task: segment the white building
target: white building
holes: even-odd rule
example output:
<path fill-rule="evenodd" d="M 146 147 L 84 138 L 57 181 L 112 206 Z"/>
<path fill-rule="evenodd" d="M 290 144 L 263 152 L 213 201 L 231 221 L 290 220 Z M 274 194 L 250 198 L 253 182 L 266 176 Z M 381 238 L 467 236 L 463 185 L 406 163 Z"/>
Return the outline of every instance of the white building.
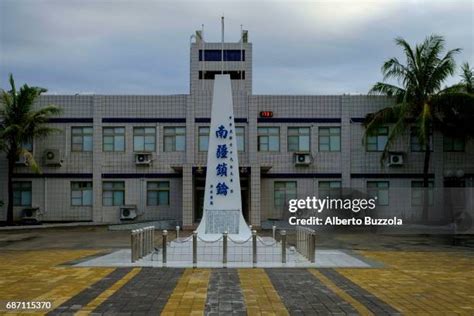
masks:
<path fill-rule="evenodd" d="M 51 120 L 50 124 L 62 132 L 34 143 L 32 149 L 37 160 L 41 162 L 43 174 L 35 174 L 19 162 L 15 172 L 15 218 L 20 219 L 24 208 L 38 207 L 43 214 L 43 221 L 74 221 L 117 222 L 121 221 L 120 206 L 135 205 L 139 216 L 134 220 L 175 220 L 187 227 L 195 226 L 202 213 L 213 76 L 222 70 L 231 74 L 238 141 L 244 215 L 249 224 L 260 227 L 266 220 L 278 220 L 286 217 L 286 200 L 293 197 L 325 196 L 341 188 L 350 188 L 378 195 L 380 211 L 415 221 L 421 218 L 421 191 L 417 188 L 422 180 L 423 156 L 415 137 L 410 137 L 410 131 L 395 144 L 392 165 L 381 165 L 380 157 L 390 126 L 380 129 L 379 136 L 371 137 L 366 144 L 361 143 L 364 129 L 361 123 L 366 114 L 390 105 L 393 101 L 388 98 L 362 95 L 253 95 L 252 90 L 252 46 L 245 31 L 243 39 L 236 43 L 205 43 L 198 34 L 190 49 L 190 93 L 181 95 L 80 95 L 42 96 L 37 105 L 55 104 L 63 109 L 62 115 Z M 448 139 L 435 132 L 432 141 L 433 150 L 430 173 L 435 191 L 446 186 L 472 186 L 474 173 L 474 142 Z M 431 193 L 430 220 L 449 219 L 450 213 L 442 194 Z M 7 201 L 6 159 L 0 158 L 0 200 Z M 6 219 L 6 203 L 0 207 L 0 219 Z M 223 47 L 224 61 L 220 61 Z"/>

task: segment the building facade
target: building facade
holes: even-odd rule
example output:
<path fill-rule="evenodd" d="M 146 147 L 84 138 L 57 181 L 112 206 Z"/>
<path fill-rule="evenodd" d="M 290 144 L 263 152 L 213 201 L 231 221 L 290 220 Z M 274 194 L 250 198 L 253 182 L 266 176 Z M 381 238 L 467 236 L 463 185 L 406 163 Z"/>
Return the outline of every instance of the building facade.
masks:
<path fill-rule="evenodd" d="M 380 158 L 390 127 L 381 128 L 376 135 L 363 142 L 363 119 L 365 115 L 392 104 L 393 100 L 385 97 L 358 95 L 253 95 L 252 90 L 252 44 L 247 41 L 247 32 L 238 43 L 205 43 L 198 31 L 190 48 L 190 93 L 181 95 L 43 95 L 36 106 L 55 104 L 63 110 L 61 116 L 51 119 L 50 124 L 61 132 L 28 145 L 42 168 L 42 174 L 35 174 L 19 161 L 14 172 L 15 219 L 21 219 L 24 208 L 35 207 L 40 209 L 43 221 L 91 221 L 99 223 L 116 223 L 121 221 L 121 206 L 135 206 L 137 213 L 136 221 L 153 220 L 174 220 L 186 227 L 195 227 L 202 215 L 207 147 L 214 75 L 222 71 L 231 75 L 238 142 L 244 216 L 250 225 L 259 226 L 268 221 L 285 219 L 287 200 L 294 197 L 327 196 L 345 187 L 377 195 L 380 210 L 415 222 L 421 218 L 420 188 L 424 155 L 415 137 L 409 131 L 395 143 L 389 163 L 380 164 Z M 432 151 L 430 173 L 430 219 L 435 221 L 449 218 L 442 193 L 436 195 L 436 189 L 455 186 L 472 187 L 474 171 L 474 142 L 461 139 L 449 139 L 435 132 L 431 140 Z M 0 160 L 0 200 L 6 201 L 6 161 L 3 156 Z M 0 219 L 5 219 L 7 205 L 0 206 Z"/>

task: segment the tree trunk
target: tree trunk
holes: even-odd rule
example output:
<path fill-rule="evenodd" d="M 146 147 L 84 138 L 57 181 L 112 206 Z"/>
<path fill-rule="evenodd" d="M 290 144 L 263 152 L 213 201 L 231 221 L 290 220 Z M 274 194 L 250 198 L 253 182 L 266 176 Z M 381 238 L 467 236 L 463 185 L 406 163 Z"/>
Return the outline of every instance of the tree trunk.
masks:
<path fill-rule="evenodd" d="M 8 194 L 7 215 L 7 225 L 13 225 L 14 220 L 13 215 L 14 198 L 13 197 L 13 172 L 15 164 L 15 159 L 11 156 L 13 155 L 8 155 L 7 159 L 8 159 L 8 189 Z"/>
<path fill-rule="evenodd" d="M 425 224 L 428 220 L 429 206 L 429 169 L 430 161 L 431 149 L 428 142 L 428 145 L 426 145 L 425 152 L 424 160 L 423 175 L 423 204 L 422 219 Z"/>

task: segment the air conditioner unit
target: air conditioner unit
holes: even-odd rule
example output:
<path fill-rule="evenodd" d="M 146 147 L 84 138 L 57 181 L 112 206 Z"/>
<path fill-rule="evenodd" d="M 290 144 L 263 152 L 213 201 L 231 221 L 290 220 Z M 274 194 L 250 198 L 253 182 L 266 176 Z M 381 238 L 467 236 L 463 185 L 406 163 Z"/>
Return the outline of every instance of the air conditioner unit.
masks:
<path fill-rule="evenodd" d="M 151 153 L 136 153 L 135 156 L 135 164 L 138 165 L 150 165 L 152 161 L 152 157 Z"/>
<path fill-rule="evenodd" d="M 26 208 L 22 210 L 21 219 L 23 223 L 29 223 L 33 224 L 41 222 L 42 214 L 39 209 L 38 207 L 33 207 L 31 208 Z"/>
<path fill-rule="evenodd" d="M 61 166 L 63 162 L 63 161 L 60 156 L 60 151 L 57 149 L 48 149 L 44 151 L 44 153 L 43 157 L 45 165 L 50 166 Z"/>
<path fill-rule="evenodd" d="M 120 219 L 123 220 L 132 220 L 136 218 L 137 216 L 137 211 L 136 206 L 123 206 L 121 207 L 120 208 Z"/>
<path fill-rule="evenodd" d="M 389 155 L 389 166 L 402 166 L 403 164 L 403 154 L 397 153 L 393 153 Z"/>
<path fill-rule="evenodd" d="M 312 163 L 312 157 L 310 153 L 304 152 L 306 153 L 295 153 L 294 156 L 294 161 L 295 165 L 308 165 Z"/>

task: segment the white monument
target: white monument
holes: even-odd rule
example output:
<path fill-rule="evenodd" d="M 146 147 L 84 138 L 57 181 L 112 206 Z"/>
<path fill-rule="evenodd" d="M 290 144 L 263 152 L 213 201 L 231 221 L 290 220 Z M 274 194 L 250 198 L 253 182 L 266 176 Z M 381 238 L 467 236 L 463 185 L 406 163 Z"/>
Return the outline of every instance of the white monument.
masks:
<path fill-rule="evenodd" d="M 233 108 L 231 81 L 229 75 L 215 75 L 212 104 L 209 140 L 203 217 L 197 230 L 198 236 L 204 240 L 218 240 L 225 231 L 234 240 L 246 240 L 251 237 L 251 232 L 243 217 L 242 210 L 237 141 Z"/>

